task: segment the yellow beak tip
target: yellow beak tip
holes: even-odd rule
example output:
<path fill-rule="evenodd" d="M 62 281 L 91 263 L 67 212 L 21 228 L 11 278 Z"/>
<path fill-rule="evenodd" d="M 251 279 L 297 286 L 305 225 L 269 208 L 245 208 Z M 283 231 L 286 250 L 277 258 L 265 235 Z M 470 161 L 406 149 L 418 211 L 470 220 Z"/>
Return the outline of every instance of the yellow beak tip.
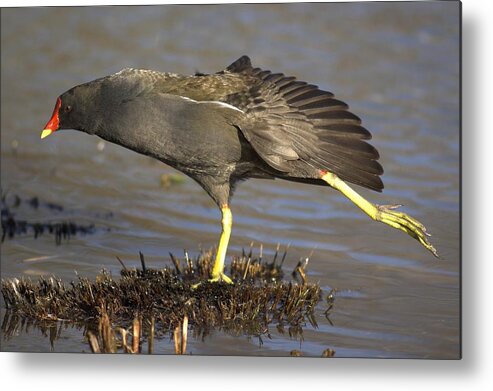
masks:
<path fill-rule="evenodd" d="M 44 129 L 41 134 L 41 139 L 43 139 L 50 135 L 53 131 L 50 129 Z"/>

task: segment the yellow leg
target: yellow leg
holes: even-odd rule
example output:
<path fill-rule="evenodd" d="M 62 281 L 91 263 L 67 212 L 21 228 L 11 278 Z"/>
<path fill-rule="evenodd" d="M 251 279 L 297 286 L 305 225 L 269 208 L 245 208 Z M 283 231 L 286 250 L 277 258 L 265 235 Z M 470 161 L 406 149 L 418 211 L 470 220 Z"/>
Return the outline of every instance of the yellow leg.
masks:
<path fill-rule="evenodd" d="M 374 205 L 365 199 L 350 187 L 336 175 L 332 173 L 326 173 L 320 178 L 332 187 L 338 190 L 354 203 L 375 221 L 379 221 L 407 233 L 410 236 L 417 240 L 435 256 L 438 257 L 437 251 L 428 240 L 427 236 L 432 236 L 427 233 L 424 225 L 415 219 L 405 213 L 393 211 L 401 205 Z"/>
<path fill-rule="evenodd" d="M 232 214 L 230 209 L 228 205 L 224 205 L 221 209 L 222 213 L 222 230 L 216 255 L 215 261 L 213 266 L 212 275 L 212 279 L 208 280 L 213 282 L 218 281 L 224 281 L 228 283 L 233 283 L 231 279 L 224 274 L 224 264 L 229 241 L 231 233 L 232 223 Z"/>

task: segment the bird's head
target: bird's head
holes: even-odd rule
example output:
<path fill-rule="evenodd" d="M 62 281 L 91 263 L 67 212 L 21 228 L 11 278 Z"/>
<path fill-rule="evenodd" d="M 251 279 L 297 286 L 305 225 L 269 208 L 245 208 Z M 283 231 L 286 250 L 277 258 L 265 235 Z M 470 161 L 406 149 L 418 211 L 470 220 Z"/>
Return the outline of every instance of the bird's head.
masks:
<path fill-rule="evenodd" d="M 51 117 L 41 134 L 42 139 L 50 135 L 57 130 L 66 129 L 73 129 L 83 131 L 92 134 L 97 130 L 97 125 L 94 121 L 95 117 L 94 115 L 97 110 L 98 90 L 97 85 L 93 84 L 92 85 L 84 84 L 70 89 L 58 97 Z"/>

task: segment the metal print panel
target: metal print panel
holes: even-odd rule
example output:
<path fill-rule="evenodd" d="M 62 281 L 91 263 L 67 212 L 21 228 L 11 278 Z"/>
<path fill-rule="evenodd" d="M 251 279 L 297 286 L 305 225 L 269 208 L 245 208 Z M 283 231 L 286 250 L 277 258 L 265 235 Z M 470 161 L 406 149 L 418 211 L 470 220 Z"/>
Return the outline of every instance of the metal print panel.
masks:
<path fill-rule="evenodd" d="M 460 321 L 460 2 L 354 2 L 338 3 L 183 5 L 99 7 L 9 8 L 1 9 L 1 201 L 2 205 L 1 286 L 2 351 L 39 352 L 264 356 L 458 359 L 461 355 Z"/>

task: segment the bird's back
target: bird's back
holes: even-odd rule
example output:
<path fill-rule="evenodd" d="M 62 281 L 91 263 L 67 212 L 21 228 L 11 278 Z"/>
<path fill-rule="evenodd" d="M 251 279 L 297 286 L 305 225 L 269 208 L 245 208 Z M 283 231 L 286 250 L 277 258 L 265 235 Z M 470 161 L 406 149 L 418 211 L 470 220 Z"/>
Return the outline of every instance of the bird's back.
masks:
<path fill-rule="evenodd" d="M 252 67 L 249 57 L 243 56 L 224 70 L 213 74 L 200 74 L 189 76 L 135 69 L 126 69 L 110 77 L 112 85 L 120 83 L 133 85 L 137 97 L 165 94 L 188 100 L 191 104 L 209 102 L 210 114 L 220 113 L 234 117 L 227 132 L 237 129 L 261 158 L 279 177 L 296 180 L 319 179 L 321 171 L 332 172 L 345 180 L 380 192 L 383 186 L 380 176 L 384 171 L 378 161 L 379 155 L 376 149 L 367 142 L 372 136 L 361 124 L 360 118 L 350 112 L 347 104 L 335 98 L 333 94 L 291 77 Z M 226 128 L 214 130 L 210 125 L 200 134 L 220 144 Z M 177 117 L 178 124 L 187 122 L 187 118 Z M 200 126 L 201 118 L 195 116 Z"/>

